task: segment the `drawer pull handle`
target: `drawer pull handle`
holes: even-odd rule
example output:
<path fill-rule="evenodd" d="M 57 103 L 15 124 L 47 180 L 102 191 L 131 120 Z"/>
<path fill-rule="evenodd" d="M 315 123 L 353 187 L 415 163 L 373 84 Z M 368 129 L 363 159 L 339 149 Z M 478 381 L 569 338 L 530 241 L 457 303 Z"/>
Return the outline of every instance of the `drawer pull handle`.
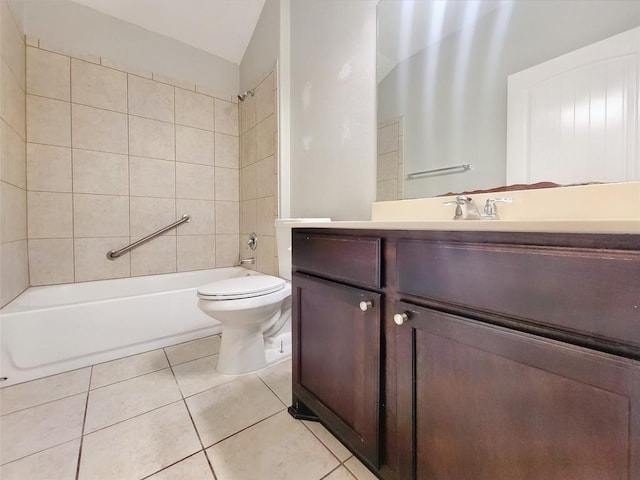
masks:
<path fill-rule="evenodd" d="M 364 312 L 368 311 L 369 309 L 373 307 L 373 303 L 370 301 L 361 301 L 359 304 L 359 308 Z"/>
<path fill-rule="evenodd" d="M 403 325 L 405 322 L 409 320 L 409 317 L 407 313 L 398 313 L 394 315 L 393 319 L 395 323 L 399 326 Z"/>

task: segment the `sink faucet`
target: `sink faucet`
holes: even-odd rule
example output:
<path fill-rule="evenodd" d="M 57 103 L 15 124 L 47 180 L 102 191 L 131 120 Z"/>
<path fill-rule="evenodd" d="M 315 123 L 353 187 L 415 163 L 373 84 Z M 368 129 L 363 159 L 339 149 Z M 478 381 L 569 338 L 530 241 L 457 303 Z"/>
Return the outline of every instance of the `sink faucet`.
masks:
<path fill-rule="evenodd" d="M 455 201 L 450 201 L 443 203 L 446 205 L 456 205 L 454 220 L 480 220 L 481 216 L 479 211 L 475 203 L 471 197 L 464 195 L 460 195 L 456 197 Z"/>
<path fill-rule="evenodd" d="M 514 199 L 510 198 L 487 198 L 484 208 L 484 212 L 482 215 L 482 219 L 497 220 L 501 217 L 499 217 L 496 203 L 512 203 Z"/>

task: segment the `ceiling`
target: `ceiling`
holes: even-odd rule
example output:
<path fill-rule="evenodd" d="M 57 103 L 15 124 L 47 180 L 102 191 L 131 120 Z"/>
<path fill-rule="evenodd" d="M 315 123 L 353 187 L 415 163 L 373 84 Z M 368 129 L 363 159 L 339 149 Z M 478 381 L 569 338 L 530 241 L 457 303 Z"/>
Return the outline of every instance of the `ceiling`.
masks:
<path fill-rule="evenodd" d="M 265 0 L 71 0 L 78 3 L 111 16 L 216 55 L 236 64 L 240 63 L 255 28 L 264 4 Z"/>

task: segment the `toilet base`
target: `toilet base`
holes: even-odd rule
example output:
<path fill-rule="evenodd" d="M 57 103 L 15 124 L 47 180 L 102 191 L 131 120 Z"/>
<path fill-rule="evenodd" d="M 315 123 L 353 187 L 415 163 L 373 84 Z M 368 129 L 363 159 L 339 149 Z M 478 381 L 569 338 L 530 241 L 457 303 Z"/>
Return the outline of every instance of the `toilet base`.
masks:
<path fill-rule="evenodd" d="M 264 335 L 259 331 L 248 332 L 244 329 L 224 328 L 223 332 L 217 364 L 215 368 L 217 372 L 227 375 L 238 375 L 256 371 L 291 357 L 291 332 L 287 332 L 271 337 L 265 345 Z"/>

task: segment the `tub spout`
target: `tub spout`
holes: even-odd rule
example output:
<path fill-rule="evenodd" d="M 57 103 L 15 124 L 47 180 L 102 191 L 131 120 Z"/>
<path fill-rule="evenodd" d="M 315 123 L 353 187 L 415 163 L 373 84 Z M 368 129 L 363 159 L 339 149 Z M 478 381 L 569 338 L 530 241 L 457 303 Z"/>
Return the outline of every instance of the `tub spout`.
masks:
<path fill-rule="evenodd" d="M 255 264 L 255 259 L 253 258 L 245 258 L 247 259 L 242 259 L 240 260 L 238 265 L 241 266 L 248 264 Z"/>

